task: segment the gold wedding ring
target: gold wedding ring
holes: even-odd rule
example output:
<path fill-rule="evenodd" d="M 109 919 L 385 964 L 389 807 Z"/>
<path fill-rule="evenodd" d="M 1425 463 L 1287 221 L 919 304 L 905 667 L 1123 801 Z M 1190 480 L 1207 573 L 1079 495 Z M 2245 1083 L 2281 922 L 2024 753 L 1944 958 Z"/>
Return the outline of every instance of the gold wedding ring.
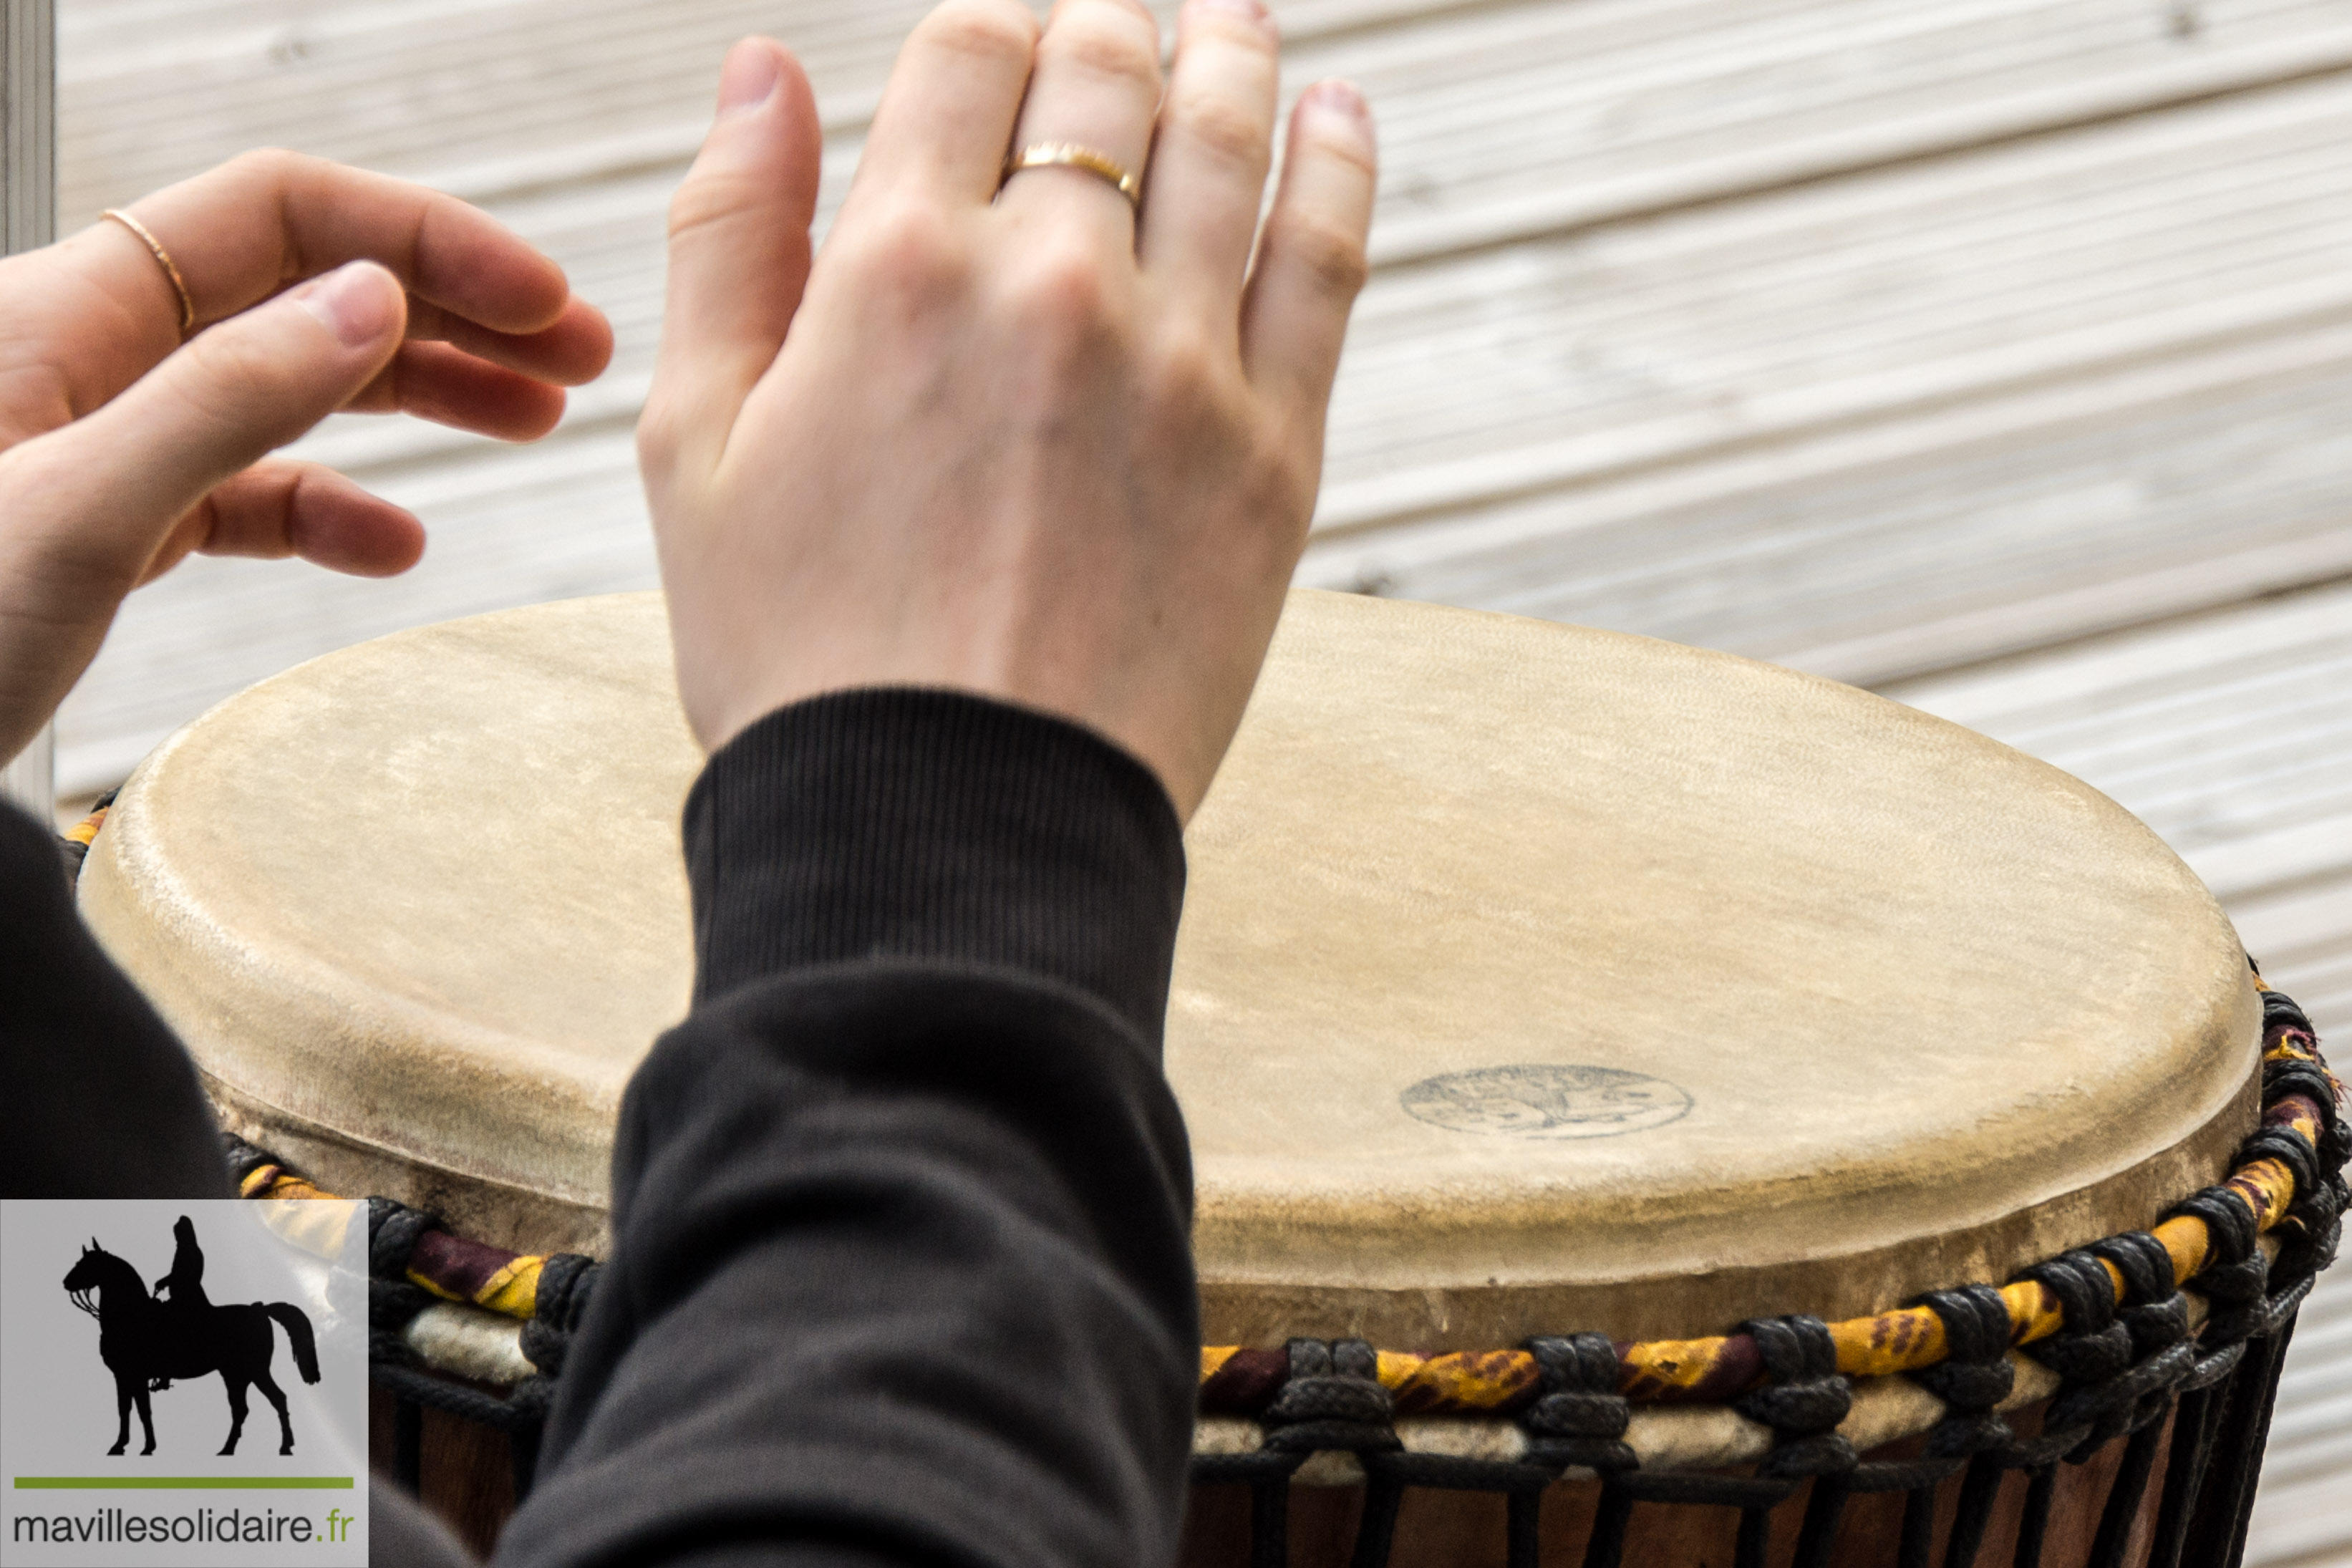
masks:
<path fill-rule="evenodd" d="M 147 227 L 129 213 L 119 209 L 106 209 L 101 216 L 118 222 L 144 244 L 164 273 L 178 300 L 181 314 L 179 329 L 184 339 L 192 329 L 196 319 L 192 297 L 181 271 L 162 244 Z"/>
<path fill-rule="evenodd" d="M 1006 162 L 1004 182 L 1024 170 L 1059 166 L 1081 170 L 1099 177 L 1116 188 L 1128 201 L 1132 208 L 1139 208 L 1140 179 L 1104 153 L 1081 144 L 1046 141 L 1024 146 Z"/>

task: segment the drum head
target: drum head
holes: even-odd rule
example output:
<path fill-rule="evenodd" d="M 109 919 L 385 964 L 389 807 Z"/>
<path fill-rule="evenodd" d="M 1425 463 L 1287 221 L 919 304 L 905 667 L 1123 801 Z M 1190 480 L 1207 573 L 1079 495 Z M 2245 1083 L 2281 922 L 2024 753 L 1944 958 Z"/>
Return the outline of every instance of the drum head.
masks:
<path fill-rule="evenodd" d="M 1396 1348 L 1479 1348 L 1589 1328 L 1633 1338 L 1708 1333 L 1760 1312 L 1857 1315 L 2152 1220 L 2168 1202 L 2217 1177 L 2252 1121 L 2259 1006 L 2233 932 L 2203 887 L 2150 832 L 2087 785 L 1986 739 L 1861 691 L 1740 659 L 1610 633 L 1432 606 L 1297 593 L 1226 767 L 1188 835 L 1192 876 L 1171 1005 L 1167 1061 L 1194 1142 L 1205 1331 L 1213 1343 L 1358 1332 Z M 190 1042 L 229 1123 L 342 1190 L 382 1192 L 437 1209 L 482 1237 L 534 1247 L 600 1246 L 611 1121 L 629 1070 L 687 1003 L 691 953 L 676 822 L 698 758 L 676 706 L 659 599 L 644 595 L 541 606 L 402 634 L 320 659 L 235 698 L 159 749 L 123 793 L 84 871 L 82 904 L 102 939 Z"/>

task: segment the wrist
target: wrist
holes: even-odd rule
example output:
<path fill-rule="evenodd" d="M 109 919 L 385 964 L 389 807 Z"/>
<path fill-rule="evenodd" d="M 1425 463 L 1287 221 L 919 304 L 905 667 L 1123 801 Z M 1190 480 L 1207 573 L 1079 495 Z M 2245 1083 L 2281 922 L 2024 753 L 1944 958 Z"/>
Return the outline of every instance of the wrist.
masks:
<path fill-rule="evenodd" d="M 1026 971 L 1088 993 L 1129 1020 L 1148 1041 L 1159 1040 L 1184 875 L 1181 827 L 1159 778 L 1129 753 L 1079 724 L 962 692 L 907 688 L 866 688 L 829 693 L 780 709 L 747 727 L 714 754 L 687 803 L 686 844 L 695 906 L 698 1000 L 793 969 L 869 960 L 926 961 Z"/>

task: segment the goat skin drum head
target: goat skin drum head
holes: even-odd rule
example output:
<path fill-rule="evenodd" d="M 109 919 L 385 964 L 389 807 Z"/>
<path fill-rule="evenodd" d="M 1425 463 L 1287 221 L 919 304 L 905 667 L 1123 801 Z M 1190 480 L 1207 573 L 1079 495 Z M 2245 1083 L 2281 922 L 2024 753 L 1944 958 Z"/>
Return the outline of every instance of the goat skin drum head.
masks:
<path fill-rule="evenodd" d="M 1232 754 L 1187 835 L 1191 875 L 1168 1018 L 1166 1062 L 1192 1139 L 1205 1334 L 1213 1344 L 1349 1334 L 1424 1351 L 1507 1346 L 1535 1331 L 1696 1336 L 1766 1312 L 1859 1315 L 2154 1220 L 2168 1204 L 2216 1178 L 2253 1120 L 2259 1006 L 2236 936 L 2205 888 L 2150 831 L 2086 784 L 1979 735 L 1867 693 L 1767 665 L 1629 636 L 1454 608 L 1295 592 Z M 79 900 L 99 936 L 191 1046 L 226 1123 L 341 1194 L 385 1194 L 441 1211 L 459 1231 L 528 1250 L 604 1248 L 611 1128 L 625 1083 L 657 1033 L 685 1013 L 692 963 L 677 818 L 700 757 L 679 712 L 657 595 L 551 603 L 393 635 L 309 663 L 231 699 L 158 748 L 121 793 L 86 865 Z"/>

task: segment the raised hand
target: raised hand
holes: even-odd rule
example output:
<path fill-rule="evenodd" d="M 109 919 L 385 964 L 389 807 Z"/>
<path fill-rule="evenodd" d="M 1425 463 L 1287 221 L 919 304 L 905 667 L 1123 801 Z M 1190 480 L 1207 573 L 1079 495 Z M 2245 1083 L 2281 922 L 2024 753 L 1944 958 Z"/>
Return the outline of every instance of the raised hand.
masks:
<path fill-rule="evenodd" d="M 747 38 L 725 62 L 719 120 L 672 207 L 669 303 L 654 388 L 638 434 L 688 715 L 710 748 L 779 705 L 844 686 L 900 684 L 961 689 L 1057 713 L 1093 727 L 1152 766 L 1186 817 L 1206 792 L 1255 682 L 1313 510 L 1327 403 L 1349 310 L 1361 282 L 1374 181 L 1374 135 L 1360 97 L 1342 83 L 1309 89 L 1295 110 L 1279 191 L 1259 234 L 1276 104 L 1277 34 L 1255 0 L 1191 0 L 1164 82 L 1156 23 L 1134 0 L 1062 0 L 1043 29 L 1017 0 L 949 0 L 915 30 L 888 81 L 855 182 L 822 254 L 810 258 L 820 135 L 807 79 L 781 45 Z M 1009 153 L 1060 144 L 1089 150 L 1081 161 L 1052 163 L 1003 177 Z M 1117 185 L 1119 171 L 1139 174 L 1139 209 Z"/>
<path fill-rule="evenodd" d="M 593 378 L 610 357 L 613 334 L 599 311 L 573 297 L 560 268 L 482 213 L 420 186 L 285 153 L 257 153 L 153 195 L 129 210 L 177 268 L 177 283 L 132 226 L 108 218 L 52 247 L 0 262 L 0 759 L 29 741 L 94 655 L 123 595 L 192 552 L 301 557 L 341 572 L 388 575 L 414 564 L 425 542 L 416 520 L 322 467 L 267 457 L 334 410 L 403 411 L 512 440 L 541 436 L 562 416 L 564 387 Z"/>

